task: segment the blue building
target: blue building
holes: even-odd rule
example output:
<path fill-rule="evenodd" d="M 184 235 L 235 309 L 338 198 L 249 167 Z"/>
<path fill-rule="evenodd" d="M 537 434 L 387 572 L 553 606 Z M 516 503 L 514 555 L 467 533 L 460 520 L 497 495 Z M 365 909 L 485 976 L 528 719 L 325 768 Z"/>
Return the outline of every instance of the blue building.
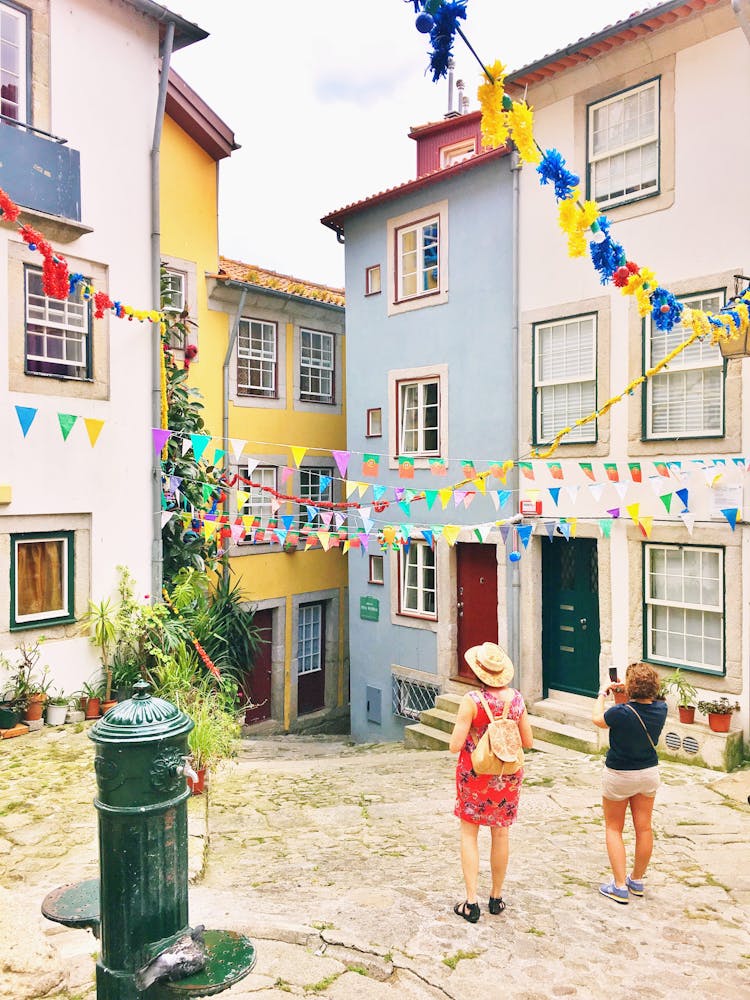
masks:
<path fill-rule="evenodd" d="M 506 546 L 517 544 L 515 529 L 497 525 L 517 512 L 511 481 L 486 473 L 516 456 L 516 326 L 514 231 L 517 218 L 517 175 L 513 156 L 505 149 L 482 152 L 479 111 L 418 127 L 410 133 L 417 146 L 417 179 L 335 211 L 321 220 L 345 242 L 347 323 L 347 446 L 351 454 L 348 476 L 362 476 L 374 489 L 363 496 L 362 527 L 371 533 L 365 556 L 353 548 L 349 557 L 351 727 L 356 740 L 396 740 L 440 692 L 465 690 L 474 677 L 464 664 L 463 651 L 482 641 L 500 641 L 512 651 L 517 644 L 511 575 L 517 565 L 508 562 Z"/>

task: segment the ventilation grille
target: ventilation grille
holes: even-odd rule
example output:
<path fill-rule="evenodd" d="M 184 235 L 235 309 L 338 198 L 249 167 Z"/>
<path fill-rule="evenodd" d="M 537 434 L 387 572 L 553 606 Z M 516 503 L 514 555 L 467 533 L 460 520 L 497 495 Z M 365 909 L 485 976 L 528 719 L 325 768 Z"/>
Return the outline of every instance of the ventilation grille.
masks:
<path fill-rule="evenodd" d="M 668 732 L 664 737 L 664 743 L 668 750 L 675 752 L 679 752 L 680 750 L 689 755 L 694 755 L 699 752 L 700 746 L 697 739 L 693 736 L 689 735 L 681 738 L 679 734 L 674 732 Z"/>
<path fill-rule="evenodd" d="M 393 715 L 414 721 L 418 720 L 421 712 L 434 708 L 436 699 L 440 691 L 439 685 L 434 685 L 413 681 L 392 674 L 392 697 Z"/>

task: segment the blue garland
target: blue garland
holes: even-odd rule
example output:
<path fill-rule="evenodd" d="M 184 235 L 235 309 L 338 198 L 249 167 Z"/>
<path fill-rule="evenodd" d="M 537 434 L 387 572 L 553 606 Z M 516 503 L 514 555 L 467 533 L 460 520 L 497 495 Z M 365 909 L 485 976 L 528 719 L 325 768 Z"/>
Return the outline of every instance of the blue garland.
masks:
<path fill-rule="evenodd" d="M 680 321 L 684 306 L 676 300 L 673 294 L 661 286 L 657 286 L 651 298 L 652 308 L 652 318 L 655 326 L 662 331 L 671 331 Z"/>
<path fill-rule="evenodd" d="M 615 271 L 626 262 L 626 254 L 623 246 L 610 235 L 610 220 L 605 216 L 601 216 L 597 219 L 598 231 L 604 234 L 604 238 L 598 241 L 592 240 L 589 246 L 591 259 L 594 267 L 599 274 L 601 284 L 608 284 L 612 279 Z"/>
<path fill-rule="evenodd" d="M 536 169 L 541 178 L 540 183 L 544 185 L 554 182 L 555 196 L 558 200 L 566 200 L 571 197 L 573 189 L 577 187 L 581 178 L 567 169 L 565 160 L 557 149 L 547 149 Z"/>
<path fill-rule="evenodd" d="M 466 6 L 467 0 L 455 0 L 444 3 L 433 12 L 434 24 L 430 33 L 430 40 L 432 44 L 432 51 L 430 55 L 430 63 L 433 73 L 433 82 L 436 82 L 447 74 L 448 62 L 452 55 L 452 48 L 458 24 L 458 19 L 466 19 Z"/>

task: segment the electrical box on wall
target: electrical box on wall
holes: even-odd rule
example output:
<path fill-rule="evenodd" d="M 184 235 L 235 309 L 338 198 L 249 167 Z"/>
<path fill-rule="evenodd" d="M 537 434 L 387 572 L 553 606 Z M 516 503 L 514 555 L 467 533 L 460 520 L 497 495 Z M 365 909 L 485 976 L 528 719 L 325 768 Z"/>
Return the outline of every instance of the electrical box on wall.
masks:
<path fill-rule="evenodd" d="M 540 516 L 542 513 L 542 501 L 538 499 L 520 499 L 519 511 L 522 516 Z"/>

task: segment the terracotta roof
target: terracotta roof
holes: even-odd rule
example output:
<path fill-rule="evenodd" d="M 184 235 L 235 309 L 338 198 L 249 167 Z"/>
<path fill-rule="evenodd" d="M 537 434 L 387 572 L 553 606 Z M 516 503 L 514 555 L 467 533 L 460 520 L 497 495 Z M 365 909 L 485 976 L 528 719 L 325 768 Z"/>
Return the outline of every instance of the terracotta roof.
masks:
<path fill-rule="evenodd" d="M 656 4 L 604 28 L 600 31 L 570 44 L 507 75 L 506 83 L 522 87 L 539 83 L 577 64 L 590 61 L 610 50 L 640 37 L 647 36 L 682 19 L 699 13 L 706 8 L 725 2 L 725 0 L 670 0 L 670 2 Z"/>
<path fill-rule="evenodd" d="M 436 181 L 451 178 L 494 159 L 507 155 L 510 150 L 505 146 L 500 148 L 477 154 L 451 167 L 441 168 L 353 203 L 347 205 L 329 214 L 321 219 L 322 224 L 338 232 L 343 232 L 343 219 L 366 207 L 368 208 L 418 190 Z"/>
<path fill-rule="evenodd" d="M 345 298 L 343 289 L 307 281 L 221 256 L 219 262 L 219 274 L 210 276 L 219 280 L 228 279 L 311 300 L 344 307 Z"/>

